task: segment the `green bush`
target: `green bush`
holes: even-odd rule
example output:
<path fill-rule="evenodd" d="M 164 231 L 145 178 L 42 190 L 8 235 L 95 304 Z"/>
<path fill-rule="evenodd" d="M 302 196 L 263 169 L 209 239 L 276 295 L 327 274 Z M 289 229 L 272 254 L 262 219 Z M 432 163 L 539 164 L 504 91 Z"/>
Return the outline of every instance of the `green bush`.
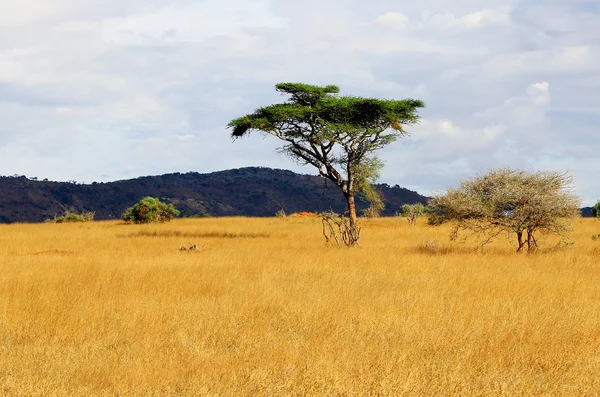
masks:
<path fill-rule="evenodd" d="M 145 197 L 132 207 L 128 208 L 121 218 L 127 222 L 142 223 L 169 222 L 174 217 L 178 216 L 180 212 L 174 208 L 173 204 L 168 204 L 162 203 L 159 199 L 151 197 Z"/>
<path fill-rule="evenodd" d="M 407 218 L 408 223 L 412 225 L 416 225 L 417 218 L 426 216 L 429 212 L 429 208 L 421 203 L 416 203 L 414 204 L 406 204 L 401 207 L 401 215 Z"/>
<path fill-rule="evenodd" d="M 593 216 L 599 219 L 600 219 L 600 201 L 598 201 L 592 208 L 592 212 Z"/>
<path fill-rule="evenodd" d="M 94 220 L 95 214 L 94 212 L 86 212 L 79 214 L 66 210 L 64 215 L 58 217 L 56 216 L 52 219 L 47 220 L 44 222 L 51 223 L 60 223 L 81 222 L 90 222 Z"/>

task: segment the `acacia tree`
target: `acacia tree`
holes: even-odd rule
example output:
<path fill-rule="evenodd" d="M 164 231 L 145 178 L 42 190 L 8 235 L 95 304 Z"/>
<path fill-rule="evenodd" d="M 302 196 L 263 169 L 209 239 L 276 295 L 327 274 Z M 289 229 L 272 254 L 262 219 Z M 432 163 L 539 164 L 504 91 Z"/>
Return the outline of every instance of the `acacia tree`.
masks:
<path fill-rule="evenodd" d="M 563 235 L 570 230 L 570 219 L 580 216 L 580 199 L 570 191 L 572 177 L 566 173 L 545 171 L 532 173 L 504 168 L 461 182 L 460 187 L 448 189 L 446 194 L 436 196 L 428 203 L 431 209 L 429 223 L 435 225 L 451 221 L 454 225 L 452 237 L 456 238 L 460 230 L 486 236 L 481 245 L 485 244 L 504 232 L 517 234 L 518 252 L 526 245 L 529 252 L 537 248 L 536 231 Z"/>
<path fill-rule="evenodd" d="M 339 96 L 339 88 L 333 85 L 319 86 L 296 83 L 281 83 L 276 85 L 277 91 L 290 96 L 287 102 L 259 108 L 252 113 L 232 120 L 227 127 L 232 129 L 232 137 L 239 138 L 254 130 L 274 136 L 285 143 L 279 150 L 301 164 L 310 164 L 318 170 L 319 174 L 332 182 L 341 189 L 347 203 L 351 232 L 356 230 L 356 217 L 355 196 L 377 178 L 382 162 L 375 156 L 375 152 L 407 134 L 403 127 L 418 122 L 417 110 L 425 106 L 422 101 L 414 99 L 395 100 Z"/>

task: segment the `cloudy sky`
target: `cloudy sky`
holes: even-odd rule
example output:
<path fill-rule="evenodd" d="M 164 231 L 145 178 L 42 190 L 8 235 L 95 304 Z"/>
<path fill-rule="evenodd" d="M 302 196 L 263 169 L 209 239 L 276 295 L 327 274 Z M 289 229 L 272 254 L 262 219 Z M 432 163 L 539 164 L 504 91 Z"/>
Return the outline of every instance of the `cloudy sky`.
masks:
<path fill-rule="evenodd" d="M 231 119 L 284 99 L 272 89 L 276 82 L 289 81 L 339 85 L 343 94 L 401 99 L 412 96 L 426 101 L 420 125 L 410 128 L 411 136 L 389 146 L 381 155 L 387 164 L 380 181 L 404 186 L 425 194 L 437 192 L 479 172 L 504 165 L 530 170 L 570 170 L 575 177 L 577 191 L 589 205 L 600 199 L 600 28 L 600 3 L 596 0 L 422 0 L 417 2 L 345 0 L 130 0 L 0 0 L 0 174 L 86 182 L 108 181 L 173 172 L 204 172 L 249 166 L 267 166 L 314 174 L 310 167 L 299 167 L 275 150 L 279 143 L 272 137 L 255 136 L 232 142 L 225 127 Z"/>

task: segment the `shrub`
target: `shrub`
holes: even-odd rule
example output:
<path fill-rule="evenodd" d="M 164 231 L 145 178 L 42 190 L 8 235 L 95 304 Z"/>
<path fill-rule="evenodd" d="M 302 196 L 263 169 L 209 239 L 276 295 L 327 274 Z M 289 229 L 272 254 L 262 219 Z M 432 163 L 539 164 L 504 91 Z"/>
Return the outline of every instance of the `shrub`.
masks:
<path fill-rule="evenodd" d="M 173 204 L 168 204 L 162 203 L 159 199 L 151 197 L 145 197 L 132 207 L 128 208 L 121 218 L 127 222 L 140 223 L 145 223 L 166 222 L 170 221 L 173 217 L 178 216 L 180 212 L 174 208 Z"/>
<path fill-rule="evenodd" d="M 401 212 L 402 216 L 406 217 L 409 224 L 415 225 L 418 217 L 422 217 L 428 214 L 429 211 L 427 207 L 421 203 L 414 204 L 406 204 L 401 207 Z"/>
<path fill-rule="evenodd" d="M 595 218 L 600 219 L 600 199 L 592 208 L 592 213 Z"/>
<path fill-rule="evenodd" d="M 86 212 L 79 214 L 66 210 L 64 215 L 58 217 L 56 216 L 52 219 L 47 220 L 44 222 L 51 223 L 60 223 L 81 222 L 90 222 L 94 220 L 95 214 L 94 212 Z"/>
<path fill-rule="evenodd" d="M 385 205 L 383 201 L 382 194 L 378 191 L 370 184 L 366 184 L 363 188 L 361 194 L 362 198 L 370 203 L 369 207 L 363 210 L 363 216 L 367 218 L 375 218 L 380 217 L 381 213 L 385 208 Z"/>

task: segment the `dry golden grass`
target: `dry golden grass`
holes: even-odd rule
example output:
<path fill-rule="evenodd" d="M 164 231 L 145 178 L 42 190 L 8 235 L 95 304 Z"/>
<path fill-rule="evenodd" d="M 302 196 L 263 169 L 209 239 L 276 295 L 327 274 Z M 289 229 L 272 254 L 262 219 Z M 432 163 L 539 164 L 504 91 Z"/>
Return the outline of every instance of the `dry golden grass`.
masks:
<path fill-rule="evenodd" d="M 267 219 L 230 218 L 181 220 L 161 225 L 123 225 L 113 222 L 0 226 L 0 396 L 272 396 L 277 395 L 416 396 L 420 395 L 511 396 L 599 395 L 600 387 L 600 241 L 592 241 L 591 235 L 600 233 L 600 221 L 577 220 L 572 238 L 574 246 L 551 249 L 559 240 L 542 237 L 543 250 L 535 254 L 514 254 L 514 246 L 501 239 L 481 253 L 473 253 L 474 244 L 450 244 L 447 229 L 431 229 L 421 224 L 411 228 L 401 219 L 363 220 L 362 248 L 350 249 L 325 248 L 318 219 L 305 218 Z M 199 244 L 200 252 L 179 252 L 179 242 Z"/>

